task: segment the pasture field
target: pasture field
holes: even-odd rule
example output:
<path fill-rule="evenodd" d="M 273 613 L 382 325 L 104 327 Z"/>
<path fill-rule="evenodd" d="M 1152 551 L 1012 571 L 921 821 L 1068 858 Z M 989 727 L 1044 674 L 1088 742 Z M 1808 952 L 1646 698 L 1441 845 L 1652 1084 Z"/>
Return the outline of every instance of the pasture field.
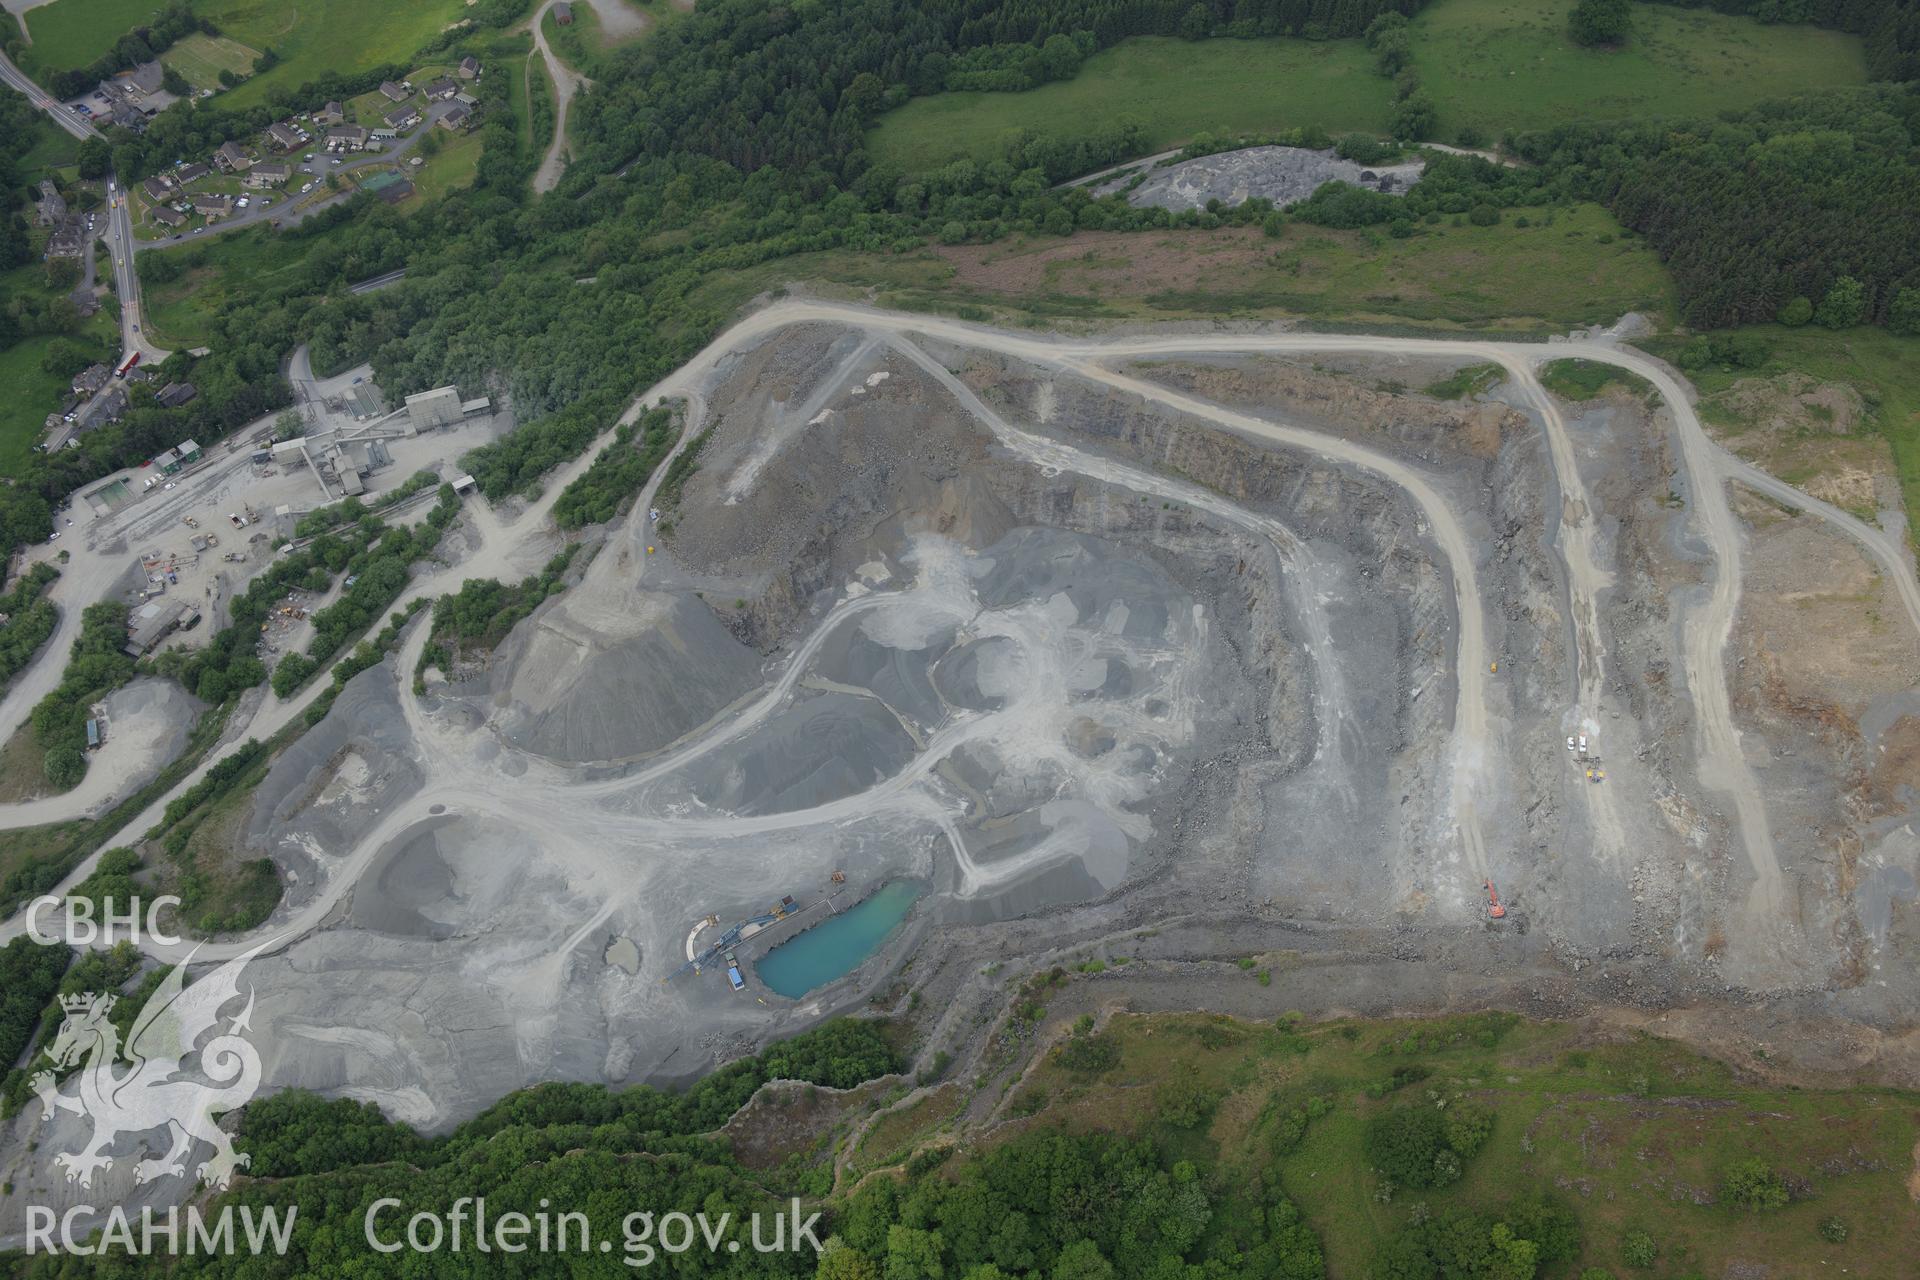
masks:
<path fill-rule="evenodd" d="M 123 34 L 157 17 L 163 7 L 162 0 L 59 0 L 29 10 L 19 17 L 32 43 L 21 52 L 20 65 L 31 74 L 84 67 L 104 55 Z"/>
<path fill-rule="evenodd" d="M 405 166 L 406 176 L 415 183 L 417 194 L 421 200 L 433 199 L 449 191 L 472 185 L 483 146 L 483 140 L 479 130 L 464 134 L 439 133 L 444 142 L 438 153 L 426 158 L 425 164 L 417 168 Z"/>
<path fill-rule="evenodd" d="M 1436 0 L 1412 20 L 1412 50 L 1420 81 L 1439 107 L 1439 140 L 1452 140 L 1465 125 L 1492 139 L 1507 131 L 1540 128 L 1581 119 L 1710 116 L 1810 89 L 1864 83 L 1866 74 L 1860 39 L 1843 33 L 1803 26 L 1764 25 L 1747 18 L 1657 4 L 1633 5 L 1634 36 L 1624 49 L 1581 49 L 1565 33 L 1574 0 Z"/>
<path fill-rule="evenodd" d="M 420 48 L 448 24 L 465 15 L 461 0 L 416 0 L 402 5 L 381 0 L 297 0 L 293 3 L 278 3 L 273 0 L 208 0 L 198 8 L 229 36 L 255 48 L 275 50 L 281 63 L 222 96 L 223 107 L 245 107 L 263 99 L 271 86 L 295 87 L 328 71 L 349 74 L 386 63 L 410 63 Z"/>
<path fill-rule="evenodd" d="M 1583 50 L 1565 35 L 1573 0 L 1435 0 L 1412 21 L 1412 49 L 1421 84 L 1439 105 L 1438 141 L 1452 141 L 1466 128 L 1483 138 L 1580 119 L 1709 115 L 1809 89 L 1865 82 L 1861 40 L 1842 33 L 1657 5 L 1634 6 L 1635 37 L 1624 50 Z M 1334 132 L 1388 130 L 1395 91 L 1358 40 L 1314 42 L 1290 38 L 1192 41 L 1143 36 L 1088 59 L 1076 78 L 1017 93 L 944 93 L 914 99 L 878 120 L 867 138 L 872 157 L 920 172 L 961 156 L 990 157 L 1008 132 L 1023 126 L 1064 137 L 1083 136 L 1131 117 L 1147 127 L 1147 152 L 1175 147 L 1202 133 L 1257 134 L 1316 124 Z"/>
<path fill-rule="evenodd" d="M 46 334 L 26 339 L 0 351 L 0 384 L 8 388 L 8 394 L 0 399 L 0 475 L 16 476 L 22 474 L 47 414 L 58 408 L 67 392 L 68 380 L 45 372 L 40 365 L 55 338 Z"/>
<path fill-rule="evenodd" d="M 237 56 L 237 50 L 264 51 L 271 48 L 280 58 L 279 64 L 218 97 L 222 107 L 239 108 L 262 102 L 271 86 L 295 87 L 330 71 L 348 74 L 390 62 L 408 63 L 428 40 L 467 12 L 461 0 L 246 0 L 200 0 L 193 8 L 220 28 L 223 39 L 195 47 L 186 57 L 211 62 L 215 84 L 220 63 Z M 25 56 L 27 70 L 37 72 L 83 67 L 106 53 L 120 36 L 157 15 L 162 6 L 157 0 L 58 0 L 27 12 L 26 24 L 33 41 Z M 252 52 L 236 73 L 251 69 Z M 197 85 L 194 74 L 182 65 L 180 72 Z M 191 36 L 183 45 L 207 38 Z"/>
<path fill-rule="evenodd" d="M 911 171 L 925 170 L 962 156 L 991 157 L 1009 132 L 1022 127 L 1071 138 L 1132 118 L 1146 127 L 1148 152 L 1166 149 L 1203 132 L 1252 134 L 1315 123 L 1335 132 L 1385 130 L 1390 116 L 1391 85 L 1373 72 L 1370 57 L 1358 41 L 1309 42 L 1289 39 L 1186 41 L 1144 36 L 1088 58 L 1076 77 L 1019 93 L 946 93 L 915 99 L 883 117 L 869 135 L 868 148 L 876 162 L 891 162 Z"/>

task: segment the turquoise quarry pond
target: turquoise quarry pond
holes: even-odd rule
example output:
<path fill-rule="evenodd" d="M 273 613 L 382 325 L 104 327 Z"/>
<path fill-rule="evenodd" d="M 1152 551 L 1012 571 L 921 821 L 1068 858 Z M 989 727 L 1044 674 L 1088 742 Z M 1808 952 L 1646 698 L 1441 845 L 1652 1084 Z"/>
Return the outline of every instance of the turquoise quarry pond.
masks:
<path fill-rule="evenodd" d="M 923 885 L 910 881 L 896 881 L 886 884 L 852 908 L 830 918 L 772 949 L 755 963 L 755 972 L 763 983 L 778 994 L 795 999 L 852 971 L 875 951 L 904 918 L 923 891 Z"/>

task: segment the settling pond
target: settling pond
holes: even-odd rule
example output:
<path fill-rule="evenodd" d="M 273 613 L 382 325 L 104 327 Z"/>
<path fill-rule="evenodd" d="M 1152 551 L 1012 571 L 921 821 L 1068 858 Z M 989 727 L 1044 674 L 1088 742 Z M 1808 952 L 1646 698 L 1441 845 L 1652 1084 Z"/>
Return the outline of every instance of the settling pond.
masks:
<path fill-rule="evenodd" d="M 766 986 L 778 994 L 795 999 L 852 971 L 868 958 L 899 925 L 923 891 L 923 885 L 910 881 L 896 881 L 886 884 L 852 908 L 834 916 L 775 947 L 755 963 L 755 973 Z"/>

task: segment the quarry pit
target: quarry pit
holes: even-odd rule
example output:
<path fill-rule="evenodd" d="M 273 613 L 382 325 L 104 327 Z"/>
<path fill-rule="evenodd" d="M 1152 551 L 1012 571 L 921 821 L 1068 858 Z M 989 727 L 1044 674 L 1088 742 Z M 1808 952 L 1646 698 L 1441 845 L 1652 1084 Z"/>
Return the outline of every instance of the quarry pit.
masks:
<path fill-rule="evenodd" d="M 747 318 L 656 393 L 681 402 L 699 466 L 668 499 L 655 482 L 478 673 L 411 684 L 425 629 L 360 677 L 261 785 L 247 837 L 290 884 L 280 911 L 256 935 L 210 944 L 202 959 L 277 939 L 250 967 L 267 1084 L 360 1098 L 429 1131 L 448 1127 L 516 1088 L 547 1079 L 674 1082 L 835 1012 L 927 1001 L 926 1046 L 976 1051 L 1015 976 L 1093 956 L 1125 958 L 1100 988 L 1114 1007 L 1370 1013 L 1495 1006 L 1542 1014 L 1638 1009 L 1697 1039 L 1760 1042 L 1803 1069 L 1920 1079 L 1911 1043 L 1920 777 L 1920 606 L 1892 542 L 1855 517 L 1762 485 L 1707 439 L 1668 370 L 1603 336 L 1554 346 L 1181 329 L 1059 340 L 832 304 L 781 302 Z M 755 979 L 754 963 L 799 933 L 903 882 L 918 887 L 903 919 L 835 979 L 791 999 Z M 1537 367 L 1567 354 L 1621 364 L 1636 376 L 1578 404 L 1547 393 Z M 1448 400 L 1421 391 L 1479 363 L 1494 367 L 1481 392 Z M 1274 972 L 1271 987 L 1234 976 L 1247 956 Z"/>

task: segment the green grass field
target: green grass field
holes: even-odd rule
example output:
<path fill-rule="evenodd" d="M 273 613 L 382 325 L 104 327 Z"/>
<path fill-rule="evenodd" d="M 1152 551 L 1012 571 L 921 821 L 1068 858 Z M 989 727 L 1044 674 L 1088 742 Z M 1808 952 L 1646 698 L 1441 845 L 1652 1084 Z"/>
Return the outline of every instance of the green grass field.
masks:
<path fill-rule="evenodd" d="M 218 60 L 237 56 L 233 45 L 256 51 L 271 48 L 280 56 L 279 65 L 223 94 L 218 100 L 223 107 L 238 108 L 258 104 L 271 86 L 295 87 L 329 70 L 348 73 L 390 62 L 407 62 L 435 34 L 466 13 L 461 0 L 419 0 L 401 5 L 384 0 L 306 0 L 286 4 L 265 0 L 200 0 L 195 11 L 214 21 L 227 39 L 186 55 L 207 57 L 217 78 Z M 27 25 L 34 42 L 25 57 L 30 72 L 86 66 L 106 52 L 119 37 L 156 14 L 161 6 L 153 0 L 59 0 L 28 12 Z M 183 66 L 181 72 L 194 82 L 194 74 Z"/>
<path fill-rule="evenodd" d="M 399 5 L 382 0 L 308 0 L 296 5 L 269 3 L 264 0 L 209 0 L 197 8 L 217 23 L 224 33 L 255 48 L 272 48 L 282 60 L 278 66 L 229 92 L 220 100 L 226 108 L 244 107 L 264 99 L 267 89 L 275 85 L 294 87 L 329 70 L 348 73 L 389 62 L 408 63 L 423 45 L 449 23 L 466 15 L 460 0 L 421 0 Z"/>
<path fill-rule="evenodd" d="M 1413 21 L 1413 48 L 1421 82 L 1440 105 L 1440 140 L 1452 139 L 1467 124 L 1490 136 L 1582 118 L 1711 114 L 1811 88 L 1863 83 L 1865 68 L 1858 37 L 1805 27 L 1761 25 L 1749 19 L 1655 5 L 1634 7 L 1638 35 L 1627 49 L 1611 52 L 1580 49 L 1564 33 L 1574 0 L 1436 0 Z M 867 140 L 873 158 L 921 171 L 961 155 L 987 157 L 1010 130 L 1025 126 L 1070 137 L 1133 118 L 1147 126 L 1149 152 L 1166 149 L 1204 133 L 1260 133 L 1316 124 L 1335 132 L 1386 130 L 1394 92 L 1358 41 L 1310 42 L 1290 39 L 1185 41 L 1151 37 L 1132 40 L 1089 59 L 1076 78 L 1021 93 L 946 93 L 915 99 L 877 121 Z"/>
<path fill-rule="evenodd" d="M 415 184 L 418 196 L 423 200 L 435 198 L 449 191 L 471 185 L 476 173 L 483 145 L 482 135 L 476 131 L 461 135 L 442 133 L 443 145 L 438 153 L 426 159 L 426 163 L 418 168 L 407 167 L 407 175 Z"/>
<path fill-rule="evenodd" d="M 211 320 L 226 307 L 228 300 L 248 296 L 253 290 L 301 267 L 306 250 L 325 238 L 297 241 L 284 240 L 262 226 L 223 235 L 196 247 L 167 250 L 167 255 L 184 254 L 192 265 L 176 279 L 163 283 L 142 282 L 143 308 L 152 340 L 170 348 L 204 345 L 211 339 Z M 135 262 L 147 261 L 150 255 L 141 255 Z"/>
<path fill-rule="evenodd" d="M 7 387 L 7 394 L 0 398 L 0 475 L 20 476 L 48 413 L 58 408 L 67 389 L 67 380 L 44 372 L 40 364 L 54 338 L 47 336 L 32 337 L 0 352 L 0 386 Z"/>
<path fill-rule="evenodd" d="M 21 178 L 27 184 L 36 183 L 51 171 L 75 168 L 77 160 L 78 140 L 64 130 L 57 127 L 43 115 L 35 117 L 35 137 L 33 145 L 19 162 L 18 171 Z"/>
<path fill-rule="evenodd" d="M 31 74 L 84 67 L 104 55 L 122 35 L 157 16 L 164 6 L 161 0 L 58 0 L 54 3 L 28 10 L 21 18 L 33 43 L 22 51 L 20 63 Z"/>
<path fill-rule="evenodd" d="M 1675 1044 L 1624 1031 L 1584 1032 L 1570 1025 L 1520 1023 L 1502 1033 L 1495 1014 L 1426 1021 L 1332 1023 L 1291 1032 L 1204 1015 L 1119 1016 L 1106 1032 L 1120 1047 L 1119 1064 L 1091 1079 L 1048 1061 L 1024 1082 L 1013 1109 L 1038 1094 L 1047 1126 L 1151 1135 L 1174 1157 L 1206 1160 L 1237 1185 L 1275 1172 L 1320 1236 L 1331 1277 L 1364 1277 L 1379 1245 L 1418 1211 L 1496 1208 L 1541 1189 L 1564 1201 L 1580 1219 L 1583 1250 L 1569 1277 L 1589 1267 L 1660 1277 L 1746 1274 L 1734 1265 L 1764 1259 L 1772 1275 L 1877 1274 L 1910 1229 L 1912 1209 L 1905 1187 L 1920 1126 L 1913 1096 L 1893 1089 L 1770 1088 Z M 1492 1108 L 1492 1135 L 1452 1187 L 1379 1195 L 1360 1144 L 1367 1119 L 1385 1108 L 1465 1099 Z M 1805 1185 L 1807 1195 L 1771 1213 L 1754 1214 L 1717 1202 L 1721 1175 L 1734 1161 L 1754 1156 Z M 1158 1120 L 1154 1097 L 1159 1085 L 1196 1082 L 1220 1100 L 1199 1130 L 1176 1130 Z M 1280 1116 L 1313 1098 L 1326 1108 L 1292 1149 L 1276 1151 Z M 1620 1242 L 1633 1229 L 1651 1233 L 1659 1250 L 1655 1270 L 1641 1274 L 1625 1264 Z M 1404 1067 L 1430 1074 L 1380 1098 L 1368 1091 Z M 1842 1245 L 1823 1241 L 1817 1224 L 1838 1216 L 1849 1231 Z"/>
<path fill-rule="evenodd" d="M 226 70 L 243 79 L 251 74 L 253 63 L 261 51 L 227 37 L 211 37 L 201 33 L 195 33 L 178 42 L 161 56 L 162 63 L 176 70 L 196 89 L 220 87 L 219 72 Z"/>
<path fill-rule="evenodd" d="M 1440 139 L 1451 139 L 1462 125 L 1472 125 L 1493 138 L 1506 131 L 1544 127 L 1577 119 L 1709 115 L 1813 88 L 1864 83 L 1866 70 L 1858 37 L 1804 26 L 1763 25 L 1749 19 L 1661 5 L 1633 5 L 1634 39 L 1621 51 L 1583 50 L 1565 35 L 1573 0 L 1437 0 L 1414 19 L 1412 48 L 1420 79 L 1440 108 Z"/>
<path fill-rule="evenodd" d="M 982 157 L 992 154 L 1006 134 L 1020 126 L 1072 136 L 1132 118 L 1147 128 L 1147 151 L 1163 150 L 1202 132 L 1258 132 L 1314 124 L 1338 131 L 1386 129 L 1392 87 L 1372 71 L 1369 57 L 1357 41 L 1315 43 L 1293 40 L 1221 40 L 1196 43 L 1164 38 L 1140 38 L 1089 58 L 1076 78 L 1021 93 L 950 93 L 915 99 L 880 120 L 867 139 L 873 159 L 917 171 L 963 155 Z"/>
<path fill-rule="evenodd" d="M 46 415 L 62 407 L 68 392 L 69 380 L 46 373 L 39 366 L 54 338 L 53 334 L 31 337 L 0 352 L 0 387 L 7 391 L 0 399 L 0 476 L 18 475 L 40 434 Z M 95 359 L 108 359 L 117 343 L 118 323 L 116 310 L 110 301 L 69 336 L 80 345 L 92 348 Z M 66 296 L 67 289 L 53 290 L 47 286 L 44 264 L 36 256 L 33 261 L 0 274 L 0 296 L 31 297 Z M 110 273 L 104 250 L 98 253 L 102 269 Z"/>

